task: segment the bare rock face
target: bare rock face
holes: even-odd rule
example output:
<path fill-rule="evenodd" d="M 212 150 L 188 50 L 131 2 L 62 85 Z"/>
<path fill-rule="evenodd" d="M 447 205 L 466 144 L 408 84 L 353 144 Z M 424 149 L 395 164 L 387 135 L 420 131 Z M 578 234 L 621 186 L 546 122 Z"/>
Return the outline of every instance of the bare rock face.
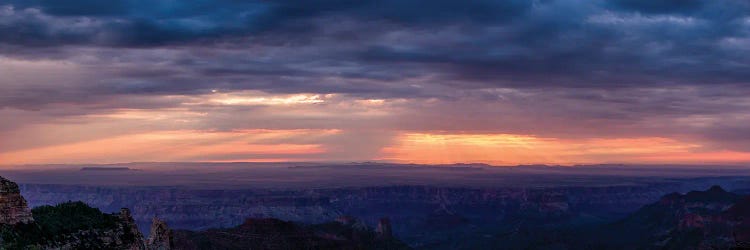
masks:
<path fill-rule="evenodd" d="M 158 218 L 154 218 L 151 227 L 150 231 L 150 235 L 147 241 L 147 249 L 152 250 L 170 250 L 174 248 L 172 231 L 169 228 L 166 222 Z"/>
<path fill-rule="evenodd" d="M 33 222 L 33 217 L 25 199 L 21 196 L 19 188 L 17 184 L 2 177 L 0 177 L 0 224 L 13 225 L 21 223 L 29 223 Z"/>
<path fill-rule="evenodd" d="M 390 219 L 386 218 L 381 218 L 378 223 L 376 230 L 377 236 L 384 239 L 392 238 L 392 231 Z"/>
<path fill-rule="evenodd" d="M 122 208 L 118 216 L 122 222 L 121 226 L 122 226 L 125 231 L 132 233 L 135 240 L 127 248 L 130 250 L 138 250 L 145 249 L 145 245 L 143 240 L 144 236 L 142 234 L 139 230 L 128 208 Z"/>

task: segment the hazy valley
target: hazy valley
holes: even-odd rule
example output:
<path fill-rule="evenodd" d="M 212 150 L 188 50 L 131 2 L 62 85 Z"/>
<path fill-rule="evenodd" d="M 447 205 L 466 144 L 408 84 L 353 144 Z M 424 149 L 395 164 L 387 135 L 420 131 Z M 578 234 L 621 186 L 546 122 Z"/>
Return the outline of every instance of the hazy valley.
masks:
<path fill-rule="evenodd" d="M 714 185 L 720 185 L 730 191 L 747 194 L 750 189 L 750 171 L 732 167 L 698 168 L 687 166 L 618 166 L 614 165 L 567 167 L 542 166 L 498 167 L 478 165 L 424 166 L 367 163 L 357 164 L 302 165 L 298 164 L 210 164 L 166 167 L 162 164 L 127 164 L 129 169 L 101 170 L 81 170 L 81 166 L 61 166 L 35 171 L 6 171 L 3 175 L 19 180 L 21 191 L 32 207 L 79 200 L 107 212 L 115 212 L 124 207 L 130 208 L 133 217 L 145 235 L 153 217 L 163 218 L 174 229 L 203 230 L 214 228 L 230 228 L 244 223 L 247 218 L 273 218 L 308 224 L 324 223 L 348 216 L 360 219 L 373 229 L 380 218 L 390 218 L 395 237 L 417 248 L 472 248 L 461 242 L 474 242 L 478 245 L 513 244 L 526 232 L 605 224 L 618 220 L 669 193 L 705 190 Z"/>

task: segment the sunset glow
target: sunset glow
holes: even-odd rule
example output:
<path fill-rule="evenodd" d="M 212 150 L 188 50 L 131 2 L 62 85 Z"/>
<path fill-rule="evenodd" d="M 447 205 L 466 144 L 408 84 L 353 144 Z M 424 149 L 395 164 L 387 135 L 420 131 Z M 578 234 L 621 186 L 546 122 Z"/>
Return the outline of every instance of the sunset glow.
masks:
<path fill-rule="evenodd" d="M 401 136 L 397 145 L 383 149 L 386 159 L 404 162 L 439 164 L 446 164 L 460 162 L 481 162 L 502 165 L 533 164 L 559 164 L 566 165 L 608 162 L 631 163 L 637 162 L 656 163 L 676 162 L 681 163 L 691 162 L 718 163 L 727 163 L 750 160 L 747 154 L 724 152 L 706 153 L 694 158 L 682 158 L 688 155 L 695 155 L 694 151 L 700 149 L 700 145 L 681 142 L 665 138 L 626 138 L 604 139 L 584 139 L 580 140 L 566 139 L 542 138 L 531 136 L 500 134 L 423 134 L 405 134 Z"/>
<path fill-rule="evenodd" d="M 0 30 L 12 35 L 0 36 L 0 164 L 156 161 L 385 161 L 427 163 L 479 162 L 496 164 L 675 163 L 709 163 L 744 164 L 750 160 L 750 85 L 745 84 L 750 77 L 749 22 L 742 15 L 716 18 L 715 13 L 735 13 L 708 3 L 682 15 L 648 5 L 631 6 L 624 3 L 557 1 L 499 1 L 466 8 L 460 3 L 439 3 L 424 12 L 389 2 L 381 9 L 363 3 L 341 6 L 333 4 L 304 4 L 294 7 L 285 2 L 232 2 L 196 12 L 188 4 L 173 2 L 145 6 L 128 0 L 100 14 L 96 9 L 76 11 L 51 3 L 14 1 L 0 4 Z M 288 16 L 289 10 L 299 7 L 303 14 Z"/>
<path fill-rule="evenodd" d="M 259 162 L 276 161 L 294 161 L 305 160 L 304 156 L 325 152 L 321 144 L 284 142 L 282 141 L 297 138 L 312 138 L 330 136 L 339 132 L 332 130 L 252 130 L 250 131 L 216 132 L 208 131 L 167 131 L 125 135 L 102 139 L 14 151 L 0 154 L 0 159 L 9 164 L 51 163 L 55 162 L 76 163 L 100 163 L 127 162 L 136 161 L 131 156 L 137 154 L 145 161 L 213 161 L 217 162 L 242 161 L 255 161 Z"/>
<path fill-rule="evenodd" d="M 9 249 L 682 249 L 744 249 L 750 247 L 750 93 L 750 0 L 142 0 L 0 0 L 0 250 Z"/>

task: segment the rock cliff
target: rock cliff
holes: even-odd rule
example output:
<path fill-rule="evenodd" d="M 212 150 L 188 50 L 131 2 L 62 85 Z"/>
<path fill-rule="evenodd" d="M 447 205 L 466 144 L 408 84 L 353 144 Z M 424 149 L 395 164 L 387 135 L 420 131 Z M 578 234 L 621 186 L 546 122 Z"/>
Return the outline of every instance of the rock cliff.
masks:
<path fill-rule="evenodd" d="M 132 243 L 128 248 L 132 250 L 139 249 L 145 249 L 145 244 L 143 240 L 144 236 L 140 231 L 128 208 L 122 208 L 119 214 L 119 218 L 124 231 L 130 232 L 135 240 Z"/>
<path fill-rule="evenodd" d="M 151 225 L 150 234 L 146 244 L 148 250 L 169 250 L 173 249 L 173 239 L 172 232 L 169 228 L 166 222 L 158 218 L 154 218 Z"/>
<path fill-rule="evenodd" d="M 391 225 L 390 219 L 386 218 L 381 218 L 379 221 L 375 231 L 378 237 L 381 238 L 385 239 L 392 238 L 393 235 Z"/>
<path fill-rule="evenodd" d="M 0 225 L 14 225 L 20 223 L 28 223 L 33 222 L 33 217 L 25 199 L 21 196 L 19 188 L 17 184 L 2 177 L 0 177 Z"/>

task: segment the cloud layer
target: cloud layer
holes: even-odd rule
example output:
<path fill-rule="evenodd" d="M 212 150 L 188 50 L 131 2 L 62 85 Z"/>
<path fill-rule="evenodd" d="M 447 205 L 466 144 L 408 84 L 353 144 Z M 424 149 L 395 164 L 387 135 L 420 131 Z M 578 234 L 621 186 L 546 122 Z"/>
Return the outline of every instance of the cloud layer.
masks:
<path fill-rule="evenodd" d="M 211 139 L 214 134 L 238 131 L 339 131 L 332 135 L 305 142 L 299 136 L 265 142 L 269 145 L 315 145 L 317 152 L 283 159 L 336 160 L 392 159 L 402 161 L 427 161 L 405 153 L 395 157 L 392 152 L 423 152 L 407 141 L 413 134 L 432 134 L 461 146 L 457 140 L 478 135 L 501 138 L 506 135 L 553 139 L 575 145 L 620 139 L 625 143 L 648 139 L 688 146 L 678 156 L 665 151 L 662 159 L 700 163 L 702 158 L 685 158 L 685 154 L 705 155 L 730 152 L 729 162 L 750 161 L 743 153 L 750 152 L 750 83 L 750 3 L 742 0 L 648 0 L 580 0 L 442 1 L 203 1 L 157 1 L 135 0 L 98 1 L 0 0 L 0 108 L 0 152 L 12 162 L 39 162 L 24 156 L 46 148 L 109 140 L 129 144 L 122 136 L 167 133 L 195 133 Z M 207 149 L 205 153 L 162 160 L 230 160 L 279 159 L 255 150 L 222 154 Z M 623 156 L 578 156 L 561 162 L 659 161 L 660 154 Z M 204 143 L 218 147 L 237 142 L 224 134 Z M 482 152 L 503 154 L 507 148 L 490 145 Z M 84 154 L 70 161 L 108 161 Z M 138 155 L 116 157 L 110 161 L 139 161 Z M 465 157 L 454 161 L 484 160 L 479 157 Z M 398 144 L 408 148 L 393 151 Z M 704 161 L 722 161 L 709 156 Z"/>

